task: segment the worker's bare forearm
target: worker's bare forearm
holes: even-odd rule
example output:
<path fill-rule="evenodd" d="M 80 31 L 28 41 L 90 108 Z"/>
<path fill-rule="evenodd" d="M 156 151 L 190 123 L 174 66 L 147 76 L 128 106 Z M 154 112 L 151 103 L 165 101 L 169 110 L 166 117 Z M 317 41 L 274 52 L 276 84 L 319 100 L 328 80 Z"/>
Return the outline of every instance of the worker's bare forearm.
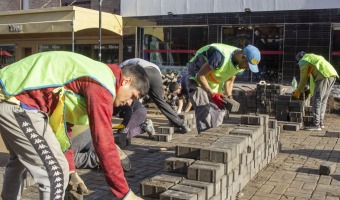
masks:
<path fill-rule="evenodd" d="M 209 63 L 207 61 L 202 67 L 200 70 L 197 75 L 198 81 L 201 86 L 202 89 L 207 92 L 208 96 L 211 97 L 213 93 L 214 93 L 210 87 L 208 82 L 206 78 L 207 75 L 212 72 L 212 68 L 211 70 Z"/>

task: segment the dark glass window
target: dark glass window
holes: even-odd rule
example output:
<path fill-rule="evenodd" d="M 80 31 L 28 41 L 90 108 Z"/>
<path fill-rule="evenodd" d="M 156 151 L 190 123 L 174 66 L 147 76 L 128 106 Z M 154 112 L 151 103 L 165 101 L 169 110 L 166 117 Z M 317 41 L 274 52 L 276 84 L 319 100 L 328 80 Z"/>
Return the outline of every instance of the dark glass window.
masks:
<path fill-rule="evenodd" d="M 173 67 L 173 66 L 184 67 L 188 61 L 192 58 L 197 50 L 203 46 L 207 44 L 208 38 L 208 26 L 198 26 L 186 27 L 180 26 L 178 27 L 148 27 L 142 28 L 141 34 L 142 38 L 139 53 L 141 58 L 145 59 L 158 65 L 162 68 Z"/>
<path fill-rule="evenodd" d="M 247 81 L 254 81 L 265 80 L 269 82 L 280 82 L 282 75 L 282 58 L 284 53 L 282 49 L 283 49 L 283 26 L 279 26 L 273 25 L 272 26 L 256 25 L 246 26 L 235 25 L 231 26 L 222 27 L 222 42 L 229 45 L 238 47 L 243 48 L 249 44 L 256 46 L 261 52 L 261 61 L 259 64 L 259 73 L 255 74 L 250 73 L 247 69 L 243 74 L 239 74 L 236 80 Z"/>
<path fill-rule="evenodd" d="M 16 46 L 13 44 L 3 44 L 5 45 L 0 45 L 0 69 L 6 66 L 15 62 L 15 50 Z"/>
<path fill-rule="evenodd" d="M 118 52 L 119 46 L 118 44 L 104 44 L 106 45 L 102 45 L 101 52 L 101 59 L 103 63 L 110 63 L 119 64 L 118 56 L 119 56 Z M 75 52 L 96 60 L 98 60 L 98 45 L 90 44 L 76 44 L 75 47 Z M 39 52 L 54 51 L 72 51 L 72 45 L 68 44 L 40 44 L 38 50 Z"/>
<path fill-rule="evenodd" d="M 62 0 L 61 2 L 62 6 L 77 6 L 87 8 L 91 8 L 91 1 L 89 0 L 75 0 L 77 1 L 73 0 Z"/>
<path fill-rule="evenodd" d="M 340 63 L 340 30 L 336 30 L 339 29 L 340 29 L 340 27 L 336 27 L 338 28 L 334 28 L 332 35 L 333 35 L 332 40 L 332 51 L 331 64 L 334 66 L 338 73 L 340 72 L 340 67 L 339 69 Z M 328 59 L 327 57 L 326 59 Z"/>
<path fill-rule="evenodd" d="M 136 36 L 137 28 L 135 27 L 123 27 L 124 36 L 123 45 L 123 61 L 127 60 L 128 59 L 137 57 L 135 55 L 136 49 L 139 49 L 135 46 L 136 44 Z"/>

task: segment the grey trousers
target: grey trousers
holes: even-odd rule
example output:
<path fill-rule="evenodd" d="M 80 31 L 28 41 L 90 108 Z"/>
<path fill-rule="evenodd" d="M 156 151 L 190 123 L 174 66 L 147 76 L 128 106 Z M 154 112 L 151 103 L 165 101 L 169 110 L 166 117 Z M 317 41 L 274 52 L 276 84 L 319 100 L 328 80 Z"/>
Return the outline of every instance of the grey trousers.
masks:
<path fill-rule="evenodd" d="M 190 81 L 189 86 L 189 94 L 190 92 L 189 99 L 194 107 L 196 118 L 196 124 L 198 132 L 199 133 L 200 133 L 210 128 L 216 127 L 222 124 L 225 113 L 225 111 L 220 109 L 212 102 L 210 100 L 207 93 L 193 81 Z"/>
<path fill-rule="evenodd" d="M 172 124 L 179 127 L 183 125 L 184 123 L 183 121 L 178 115 L 171 107 L 166 101 L 164 95 L 164 91 L 162 83 L 162 79 L 161 75 L 157 69 L 153 67 L 146 67 L 144 68 L 149 78 L 150 85 L 150 89 L 148 94 L 160 110 Z"/>
<path fill-rule="evenodd" d="M 89 127 L 88 129 L 85 130 L 80 134 L 76 136 L 72 139 L 72 147 L 74 151 L 74 155 L 75 165 L 77 169 L 82 169 L 87 168 L 94 169 L 99 167 L 99 164 L 98 159 L 96 153 L 94 149 L 93 143 L 91 135 L 91 131 Z"/>
<path fill-rule="evenodd" d="M 68 183 L 69 175 L 69 170 L 68 163 L 54 134 L 48 123 L 48 119 L 47 115 L 37 110 L 25 110 L 17 105 L 10 104 L 6 102 L 0 102 L 0 133 L 9 152 L 10 157 L 6 166 L 4 178 L 2 194 L 2 199 L 11 200 L 20 199 L 23 186 L 23 175 L 28 171 L 38 185 L 40 199 L 58 199 L 62 200 L 64 196 L 64 192 Z"/>
<path fill-rule="evenodd" d="M 332 88 L 334 84 L 336 79 L 333 77 L 329 77 L 317 82 L 316 81 L 315 90 L 312 100 L 313 121 L 314 125 L 319 125 L 324 122 L 324 118 L 326 110 L 328 98 L 330 94 Z"/>

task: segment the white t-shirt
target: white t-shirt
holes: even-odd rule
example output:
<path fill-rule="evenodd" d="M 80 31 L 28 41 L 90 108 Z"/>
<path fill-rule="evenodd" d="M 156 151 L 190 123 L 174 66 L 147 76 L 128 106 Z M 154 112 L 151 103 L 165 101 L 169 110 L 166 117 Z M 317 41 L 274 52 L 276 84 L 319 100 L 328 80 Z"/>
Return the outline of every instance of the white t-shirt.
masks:
<path fill-rule="evenodd" d="M 148 67 L 152 67 L 156 68 L 159 72 L 161 75 L 161 72 L 158 66 L 155 64 L 140 58 L 134 58 L 126 60 L 124 62 L 119 65 L 121 67 L 125 65 L 130 64 L 137 65 L 137 64 L 143 67 L 143 68 Z"/>

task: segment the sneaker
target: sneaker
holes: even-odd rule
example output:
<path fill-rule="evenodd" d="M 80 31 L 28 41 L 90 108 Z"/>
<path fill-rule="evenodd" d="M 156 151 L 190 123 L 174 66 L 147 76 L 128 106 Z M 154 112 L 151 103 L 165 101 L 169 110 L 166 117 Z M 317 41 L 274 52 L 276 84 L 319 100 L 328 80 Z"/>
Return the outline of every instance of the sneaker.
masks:
<path fill-rule="evenodd" d="M 148 133 L 150 138 L 154 137 L 155 133 L 156 135 L 152 120 L 151 119 L 147 119 L 145 123 L 146 123 L 145 131 Z"/>
<path fill-rule="evenodd" d="M 125 127 L 125 128 L 120 129 L 116 132 L 119 134 L 127 134 L 129 131 L 129 127 Z"/>
<path fill-rule="evenodd" d="M 131 164 L 131 163 L 128 157 L 119 147 L 119 146 L 116 145 L 119 156 L 121 163 L 121 165 L 123 169 L 125 172 L 130 171 L 132 167 Z"/>
<path fill-rule="evenodd" d="M 320 126 L 318 125 L 315 125 L 307 127 L 306 126 L 305 130 L 312 131 L 321 131 L 322 130 Z"/>
<path fill-rule="evenodd" d="M 321 129 L 324 129 L 325 127 L 324 123 L 322 121 L 320 124 Z"/>
<path fill-rule="evenodd" d="M 191 129 L 187 126 L 189 125 L 183 124 L 184 125 L 180 126 L 180 129 L 182 133 L 187 133 L 191 131 Z"/>

